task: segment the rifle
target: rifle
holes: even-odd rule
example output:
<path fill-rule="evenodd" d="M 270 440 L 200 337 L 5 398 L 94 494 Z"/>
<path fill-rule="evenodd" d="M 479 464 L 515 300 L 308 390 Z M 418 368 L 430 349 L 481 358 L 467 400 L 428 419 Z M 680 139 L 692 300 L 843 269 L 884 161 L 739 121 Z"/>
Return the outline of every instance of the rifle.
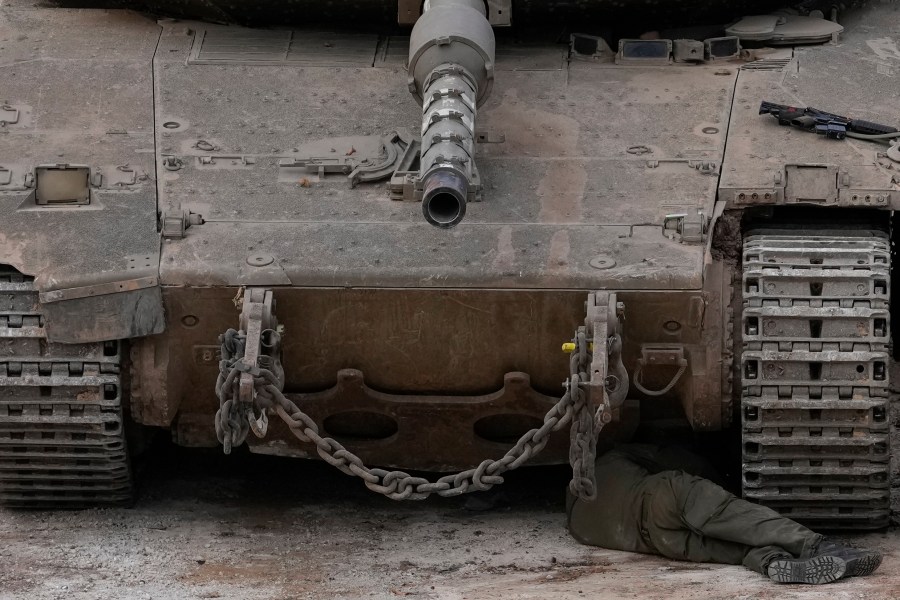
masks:
<path fill-rule="evenodd" d="M 770 114 L 775 117 L 781 126 L 792 126 L 826 136 L 827 138 L 840 140 L 845 138 L 848 133 L 857 134 L 864 136 L 883 136 L 898 132 L 897 128 L 859 119 L 855 119 L 821 111 L 812 107 L 800 108 L 763 101 L 760 107 L 759 114 Z"/>

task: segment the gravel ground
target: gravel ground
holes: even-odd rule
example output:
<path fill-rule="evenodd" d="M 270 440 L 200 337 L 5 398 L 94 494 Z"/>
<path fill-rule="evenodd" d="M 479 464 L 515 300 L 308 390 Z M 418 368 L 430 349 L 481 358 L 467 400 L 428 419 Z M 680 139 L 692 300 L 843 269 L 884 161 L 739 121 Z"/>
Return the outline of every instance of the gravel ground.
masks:
<path fill-rule="evenodd" d="M 897 530 L 855 537 L 852 541 L 881 549 L 887 557 L 876 575 L 821 587 L 779 586 L 740 567 L 678 563 L 658 558 L 579 546 L 565 533 L 562 509 L 566 469 L 526 469 L 511 476 L 499 507 L 489 511 L 468 511 L 462 498 L 400 504 L 371 494 L 358 482 L 320 463 L 177 449 L 163 445 L 143 465 L 140 497 L 134 508 L 60 512 L 0 511 L 0 600 L 84 599 L 105 598 L 148 599 L 217 598 L 233 600 L 315 598 L 391 598 L 456 599 L 547 598 L 763 598 L 900 599 L 900 534 Z"/>

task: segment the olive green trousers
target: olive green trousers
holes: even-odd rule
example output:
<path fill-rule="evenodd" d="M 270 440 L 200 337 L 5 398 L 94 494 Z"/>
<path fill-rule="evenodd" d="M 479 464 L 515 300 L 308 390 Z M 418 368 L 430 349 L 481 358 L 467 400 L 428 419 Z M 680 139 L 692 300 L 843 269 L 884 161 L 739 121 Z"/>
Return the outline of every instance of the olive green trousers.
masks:
<path fill-rule="evenodd" d="M 591 501 L 568 497 L 568 527 L 571 534 L 581 543 L 612 549 L 655 554 L 678 560 L 739 564 L 764 574 L 768 563 L 776 557 L 805 557 L 811 555 L 822 536 L 768 508 L 739 499 L 711 481 L 673 467 L 671 453 L 652 446 L 629 445 L 618 448 L 599 458 L 596 464 L 598 497 Z"/>

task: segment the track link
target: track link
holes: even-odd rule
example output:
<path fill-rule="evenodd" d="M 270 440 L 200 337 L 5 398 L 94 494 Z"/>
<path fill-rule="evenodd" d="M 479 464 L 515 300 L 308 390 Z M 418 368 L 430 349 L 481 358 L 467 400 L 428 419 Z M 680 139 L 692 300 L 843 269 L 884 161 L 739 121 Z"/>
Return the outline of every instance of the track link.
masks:
<path fill-rule="evenodd" d="M 53 344 L 47 341 L 32 279 L 0 264 L 0 505 L 31 508 L 78 507 L 102 504 L 128 504 L 132 496 L 132 480 L 125 444 L 121 399 L 122 388 L 120 373 L 121 350 L 118 342 L 70 345 Z"/>
<path fill-rule="evenodd" d="M 888 390 L 889 343 L 890 245 L 886 234 L 872 230 L 800 231 L 753 231 L 744 238 L 743 263 L 742 431 L 743 435 L 743 495 L 817 529 L 874 529 L 889 525 L 890 509 Z"/>

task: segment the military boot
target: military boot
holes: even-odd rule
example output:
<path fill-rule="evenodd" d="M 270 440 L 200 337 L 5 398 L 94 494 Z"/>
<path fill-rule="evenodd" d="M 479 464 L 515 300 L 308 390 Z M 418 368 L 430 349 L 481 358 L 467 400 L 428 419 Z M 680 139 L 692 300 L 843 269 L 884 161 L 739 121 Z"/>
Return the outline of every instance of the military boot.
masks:
<path fill-rule="evenodd" d="M 814 556 L 829 556 L 841 558 L 847 564 L 845 577 L 861 576 L 865 576 L 870 574 L 876 570 L 882 561 L 882 556 L 879 552 L 870 550 L 858 549 L 824 540 L 815 549 Z"/>
<path fill-rule="evenodd" d="M 807 558 L 795 558 L 788 556 L 775 558 L 768 565 L 766 571 L 769 578 L 778 583 L 794 583 L 817 584 L 831 583 L 847 576 L 847 562 L 840 556 L 820 555 Z"/>

